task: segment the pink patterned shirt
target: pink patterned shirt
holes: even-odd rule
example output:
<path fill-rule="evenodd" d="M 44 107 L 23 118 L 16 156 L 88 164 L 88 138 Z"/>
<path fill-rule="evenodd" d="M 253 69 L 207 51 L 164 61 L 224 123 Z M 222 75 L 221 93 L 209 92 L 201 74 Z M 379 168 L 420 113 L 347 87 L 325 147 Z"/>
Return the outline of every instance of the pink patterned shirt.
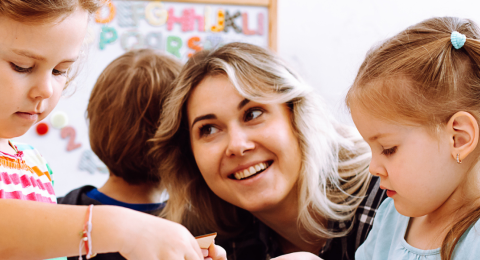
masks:
<path fill-rule="evenodd" d="M 35 201 L 50 203 L 56 203 L 56 197 L 54 191 L 51 171 L 45 160 L 36 149 L 31 146 L 22 144 L 17 144 L 19 148 L 15 145 L 9 142 L 12 148 L 16 151 L 15 155 L 8 154 L 0 151 L 0 199 L 15 199 Z"/>

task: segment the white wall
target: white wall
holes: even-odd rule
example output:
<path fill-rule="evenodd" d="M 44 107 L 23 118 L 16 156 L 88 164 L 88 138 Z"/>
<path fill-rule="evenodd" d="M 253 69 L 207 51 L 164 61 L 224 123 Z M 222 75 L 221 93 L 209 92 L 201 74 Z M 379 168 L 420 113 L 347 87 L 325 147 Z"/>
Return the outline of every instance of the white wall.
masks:
<path fill-rule="evenodd" d="M 480 1 L 410 0 L 397 1 L 375 0 L 366 1 L 352 0 L 330 1 L 320 0 L 278 0 L 278 53 L 312 85 L 320 91 L 336 116 L 343 122 L 353 124 L 343 102 L 344 97 L 368 49 L 374 44 L 401 31 L 408 26 L 434 16 L 460 16 L 480 22 Z M 49 162 L 54 172 L 56 181 L 55 190 L 60 197 L 72 189 L 87 184 L 101 186 L 106 179 L 108 174 L 82 172 L 78 170 L 78 159 L 82 151 L 81 149 L 67 153 L 64 146 L 59 148 L 59 130 L 50 129 L 50 133 L 39 139 L 33 129 L 17 140 L 31 144 L 39 149 Z M 62 111 L 68 110 L 71 124 L 77 129 L 78 138 L 84 147 L 88 146 L 87 128 L 84 119 L 85 107 L 71 107 L 78 102 L 87 104 L 91 87 L 94 83 L 101 70 L 90 64 L 97 62 L 95 53 L 91 53 L 88 63 L 79 79 L 76 93 L 72 97 L 62 99 L 55 110 Z M 107 57 L 111 60 L 115 57 Z"/>

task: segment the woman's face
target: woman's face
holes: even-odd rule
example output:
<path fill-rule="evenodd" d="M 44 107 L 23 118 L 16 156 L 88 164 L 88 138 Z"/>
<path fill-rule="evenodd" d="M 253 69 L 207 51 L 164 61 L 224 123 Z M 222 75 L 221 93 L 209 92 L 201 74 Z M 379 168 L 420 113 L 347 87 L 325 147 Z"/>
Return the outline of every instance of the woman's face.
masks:
<path fill-rule="evenodd" d="M 301 151 L 291 123 L 291 113 L 286 104 L 262 104 L 247 100 L 237 92 L 226 76 L 222 75 L 206 77 L 192 92 L 187 104 L 187 111 L 192 149 L 197 165 L 207 184 L 214 193 L 225 201 L 251 212 L 263 212 L 272 211 L 279 207 L 291 205 L 296 202 L 296 186 L 301 166 Z"/>

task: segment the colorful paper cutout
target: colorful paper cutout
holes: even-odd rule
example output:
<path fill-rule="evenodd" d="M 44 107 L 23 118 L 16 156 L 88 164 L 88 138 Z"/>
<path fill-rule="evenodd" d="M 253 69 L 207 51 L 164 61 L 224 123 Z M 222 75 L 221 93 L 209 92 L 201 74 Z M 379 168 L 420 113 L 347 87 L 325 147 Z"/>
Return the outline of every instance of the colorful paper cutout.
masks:
<path fill-rule="evenodd" d="M 206 6 L 204 10 L 204 31 L 206 31 L 207 32 L 211 30 L 212 23 L 211 22 L 211 8 L 210 6 Z"/>
<path fill-rule="evenodd" d="M 195 52 L 201 51 L 203 49 L 201 45 L 197 43 L 201 42 L 200 41 L 200 38 L 197 36 L 193 36 L 195 37 L 192 37 L 188 40 L 187 45 L 190 49 L 195 50 Z M 189 59 L 193 54 L 194 53 L 189 53 L 188 55 Z"/>
<path fill-rule="evenodd" d="M 118 37 L 118 35 L 116 30 L 114 27 L 104 26 L 103 26 L 101 31 L 100 36 L 99 46 L 100 50 L 103 50 L 107 44 L 110 44 L 116 41 Z"/>
<path fill-rule="evenodd" d="M 212 32 L 219 32 L 223 31 L 225 23 L 225 14 L 224 10 L 220 9 L 219 9 L 217 13 L 217 25 L 212 26 L 211 29 Z"/>
<path fill-rule="evenodd" d="M 99 9 L 96 13 L 95 16 L 95 20 L 97 23 L 101 23 L 103 24 L 111 22 L 114 18 L 116 14 L 116 9 L 114 5 L 110 0 L 105 7 L 108 8 L 108 16 L 104 17 L 106 16 L 104 15 L 105 9 L 103 8 Z"/>
<path fill-rule="evenodd" d="M 145 8 L 145 16 L 148 23 L 153 26 L 160 26 L 164 25 L 167 21 L 168 17 L 168 11 L 163 8 L 163 4 L 160 2 L 150 2 Z"/>
<path fill-rule="evenodd" d="M 228 28 L 231 27 L 238 33 L 242 33 L 242 29 L 235 24 L 235 19 L 241 16 L 241 14 L 238 10 L 235 14 L 231 15 L 230 15 L 228 11 L 229 10 L 225 11 L 225 20 L 224 31 L 227 32 L 228 32 Z"/>
<path fill-rule="evenodd" d="M 104 173 L 108 173 L 108 169 L 104 163 L 99 159 L 93 151 L 89 150 L 85 150 L 82 154 L 80 160 L 78 168 L 79 168 L 79 170 L 90 172 L 88 173 L 93 174 L 96 172 Z"/>
<path fill-rule="evenodd" d="M 128 51 L 134 49 L 142 48 L 143 44 L 143 38 L 140 32 L 139 31 L 134 29 L 135 30 L 130 30 L 123 33 L 120 40 L 121 46 L 125 51 Z M 135 40 L 133 43 L 129 43 L 131 38 L 135 38 Z"/>
<path fill-rule="evenodd" d="M 177 36 L 171 36 L 167 37 L 167 47 L 166 45 L 167 52 L 168 52 L 174 55 L 179 58 L 181 58 L 180 52 L 179 51 L 183 44 L 181 38 Z"/>
<path fill-rule="evenodd" d="M 257 34 L 259 35 L 263 35 L 264 33 L 264 15 L 263 13 L 259 13 L 258 16 L 258 23 Z"/>
<path fill-rule="evenodd" d="M 68 137 L 69 137 L 69 140 L 67 146 L 67 151 L 71 151 L 81 147 L 81 143 L 75 143 L 76 132 L 74 128 L 70 126 L 68 126 L 61 129 L 61 138 L 64 139 Z"/>
<path fill-rule="evenodd" d="M 47 124 L 43 122 L 42 122 L 38 124 L 37 123 L 36 130 L 37 134 L 41 136 L 47 134 L 49 130 L 49 128 Z"/>
<path fill-rule="evenodd" d="M 242 20 L 243 34 L 248 35 L 252 35 L 256 34 L 256 31 L 254 30 L 250 30 L 248 26 L 249 23 L 248 18 L 248 13 L 242 13 Z"/>
<path fill-rule="evenodd" d="M 145 36 L 144 43 L 146 47 L 148 47 L 156 49 L 161 49 L 162 47 L 162 40 L 163 38 L 161 33 L 159 32 L 150 32 Z"/>
<path fill-rule="evenodd" d="M 57 111 L 53 113 L 50 118 L 50 121 L 53 127 L 57 129 L 60 129 L 64 127 L 68 124 L 68 116 L 65 112 L 59 111 Z"/>

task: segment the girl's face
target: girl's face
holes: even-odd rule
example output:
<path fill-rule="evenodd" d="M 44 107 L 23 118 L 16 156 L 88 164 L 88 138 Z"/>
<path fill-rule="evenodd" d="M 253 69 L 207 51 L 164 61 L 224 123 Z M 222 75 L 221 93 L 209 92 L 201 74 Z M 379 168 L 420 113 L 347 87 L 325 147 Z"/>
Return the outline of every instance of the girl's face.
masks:
<path fill-rule="evenodd" d="M 41 24 L 27 24 L 15 21 L 6 17 L 0 17 L 0 139 L 7 139 L 23 135 L 32 125 L 46 117 L 52 110 L 58 102 L 66 82 L 66 71 L 71 67 L 73 62 L 77 59 L 86 30 L 87 25 L 88 13 L 82 10 L 78 10 L 60 22 Z"/>
<path fill-rule="evenodd" d="M 448 203 L 445 202 L 456 199 L 465 176 L 458 169 L 458 165 L 451 155 L 450 141 L 446 131 L 440 130 L 437 136 L 433 136 L 425 126 L 411 126 L 386 122 L 372 116 L 362 108 L 353 106 L 351 110 L 354 122 L 359 131 L 372 150 L 372 159 L 369 170 L 371 174 L 379 176 L 381 180 L 381 188 L 387 190 L 387 195 L 393 198 L 397 211 L 403 215 L 411 217 L 419 217 L 436 211 Z"/>
<path fill-rule="evenodd" d="M 291 113 L 286 104 L 262 104 L 247 100 L 236 91 L 225 75 L 207 76 L 192 92 L 187 104 L 187 112 L 190 131 L 190 138 L 194 156 L 199 169 L 209 187 L 217 196 L 230 203 L 251 212 L 266 212 L 296 202 L 295 185 L 298 179 L 301 165 L 301 154 L 297 138 L 294 134 L 291 123 Z"/>

